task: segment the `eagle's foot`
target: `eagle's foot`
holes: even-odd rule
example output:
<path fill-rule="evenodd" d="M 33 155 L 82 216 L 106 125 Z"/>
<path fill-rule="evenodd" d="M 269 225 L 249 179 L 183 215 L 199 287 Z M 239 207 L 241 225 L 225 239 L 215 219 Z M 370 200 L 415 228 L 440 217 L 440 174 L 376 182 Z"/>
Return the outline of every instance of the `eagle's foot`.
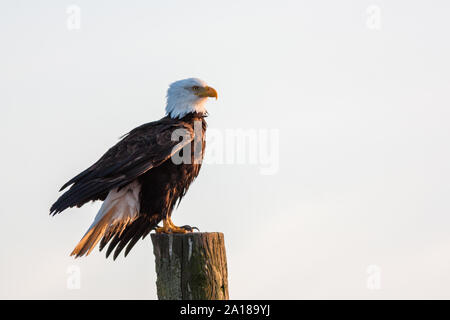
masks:
<path fill-rule="evenodd" d="M 167 233 L 165 234 L 178 233 L 183 234 L 189 232 L 185 229 L 180 227 L 172 226 L 168 226 L 164 227 L 164 226 L 155 229 L 156 233 Z"/>
<path fill-rule="evenodd" d="M 168 219 L 164 219 L 163 222 L 163 227 L 158 227 L 155 229 L 156 233 L 164 233 L 168 234 L 171 233 L 175 233 L 184 234 L 189 232 L 193 232 L 193 228 L 198 230 L 198 228 L 189 226 L 187 225 L 179 227 L 173 224 L 173 223 L 170 218 Z"/>

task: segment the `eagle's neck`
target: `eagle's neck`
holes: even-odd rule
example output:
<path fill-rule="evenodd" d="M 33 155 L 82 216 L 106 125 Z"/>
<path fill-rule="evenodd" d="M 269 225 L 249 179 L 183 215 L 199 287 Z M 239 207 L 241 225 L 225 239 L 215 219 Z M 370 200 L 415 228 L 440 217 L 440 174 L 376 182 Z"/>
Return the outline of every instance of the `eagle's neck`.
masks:
<path fill-rule="evenodd" d="M 202 115 L 206 115 L 207 113 L 205 106 L 207 98 L 200 98 L 196 97 L 191 99 L 181 96 L 169 96 L 167 100 L 166 108 L 166 114 L 171 118 L 176 119 L 180 119 L 184 117 L 189 114 L 194 113 Z"/>

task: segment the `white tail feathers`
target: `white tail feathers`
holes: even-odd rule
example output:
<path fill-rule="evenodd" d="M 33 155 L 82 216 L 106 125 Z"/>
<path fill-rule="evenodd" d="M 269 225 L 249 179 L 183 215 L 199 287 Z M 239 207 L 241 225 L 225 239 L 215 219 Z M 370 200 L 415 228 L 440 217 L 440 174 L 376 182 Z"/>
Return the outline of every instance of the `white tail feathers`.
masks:
<path fill-rule="evenodd" d="M 90 254 L 90 253 L 103 236 L 107 234 L 121 234 L 129 224 L 137 218 L 140 208 L 139 193 L 140 195 L 141 186 L 136 180 L 128 185 L 119 190 L 115 189 L 110 191 L 107 196 L 89 229 L 72 252 L 70 256 L 74 255 L 77 257 Z"/>

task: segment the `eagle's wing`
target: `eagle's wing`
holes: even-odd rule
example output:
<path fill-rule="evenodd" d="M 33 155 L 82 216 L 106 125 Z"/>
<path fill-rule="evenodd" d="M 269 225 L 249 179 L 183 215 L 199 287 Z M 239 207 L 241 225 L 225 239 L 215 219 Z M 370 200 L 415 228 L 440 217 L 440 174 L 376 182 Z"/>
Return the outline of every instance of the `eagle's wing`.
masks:
<path fill-rule="evenodd" d="M 66 183 L 60 191 L 71 185 L 70 189 L 63 194 L 51 207 L 50 214 L 54 215 L 70 207 L 79 207 L 92 200 L 105 199 L 109 191 L 115 188 L 120 188 L 128 184 L 147 171 L 160 165 L 194 139 L 194 130 L 188 123 L 176 121 L 166 118 L 145 124 L 133 130 L 114 146 L 107 151 L 96 163 Z M 177 136 L 180 140 L 172 141 L 172 133 L 178 129 Z"/>

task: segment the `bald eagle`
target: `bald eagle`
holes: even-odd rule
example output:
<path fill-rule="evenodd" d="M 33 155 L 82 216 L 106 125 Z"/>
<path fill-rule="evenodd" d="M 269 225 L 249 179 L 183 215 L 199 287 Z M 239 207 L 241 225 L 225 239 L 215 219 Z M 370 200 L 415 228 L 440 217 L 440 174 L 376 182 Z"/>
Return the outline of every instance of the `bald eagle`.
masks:
<path fill-rule="evenodd" d="M 159 120 L 144 124 L 132 130 L 102 156 L 98 161 L 63 185 L 60 191 L 70 187 L 50 208 L 50 214 L 55 215 L 70 207 L 80 207 L 90 201 L 103 200 L 102 205 L 92 224 L 71 254 L 76 257 L 88 255 L 100 240 L 100 251 L 109 243 L 106 258 L 114 251 L 114 261 L 125 247 L 125 257 L 139 239 L 145 237 L 154 229 L 159 233 L 184 233 L 194 230 L 189 226 L 177 227 L 170 218 L 175 205 L 180 202 L 200 170 L 205 148 L 206 115 L 205 103 L 209 96 L 217 98 L 217 91 L 198 78 L 189 78 L 172 83 L 167 92 L 166 116 Z M 162 227 L 157 226 L 162 221 Z"/>

